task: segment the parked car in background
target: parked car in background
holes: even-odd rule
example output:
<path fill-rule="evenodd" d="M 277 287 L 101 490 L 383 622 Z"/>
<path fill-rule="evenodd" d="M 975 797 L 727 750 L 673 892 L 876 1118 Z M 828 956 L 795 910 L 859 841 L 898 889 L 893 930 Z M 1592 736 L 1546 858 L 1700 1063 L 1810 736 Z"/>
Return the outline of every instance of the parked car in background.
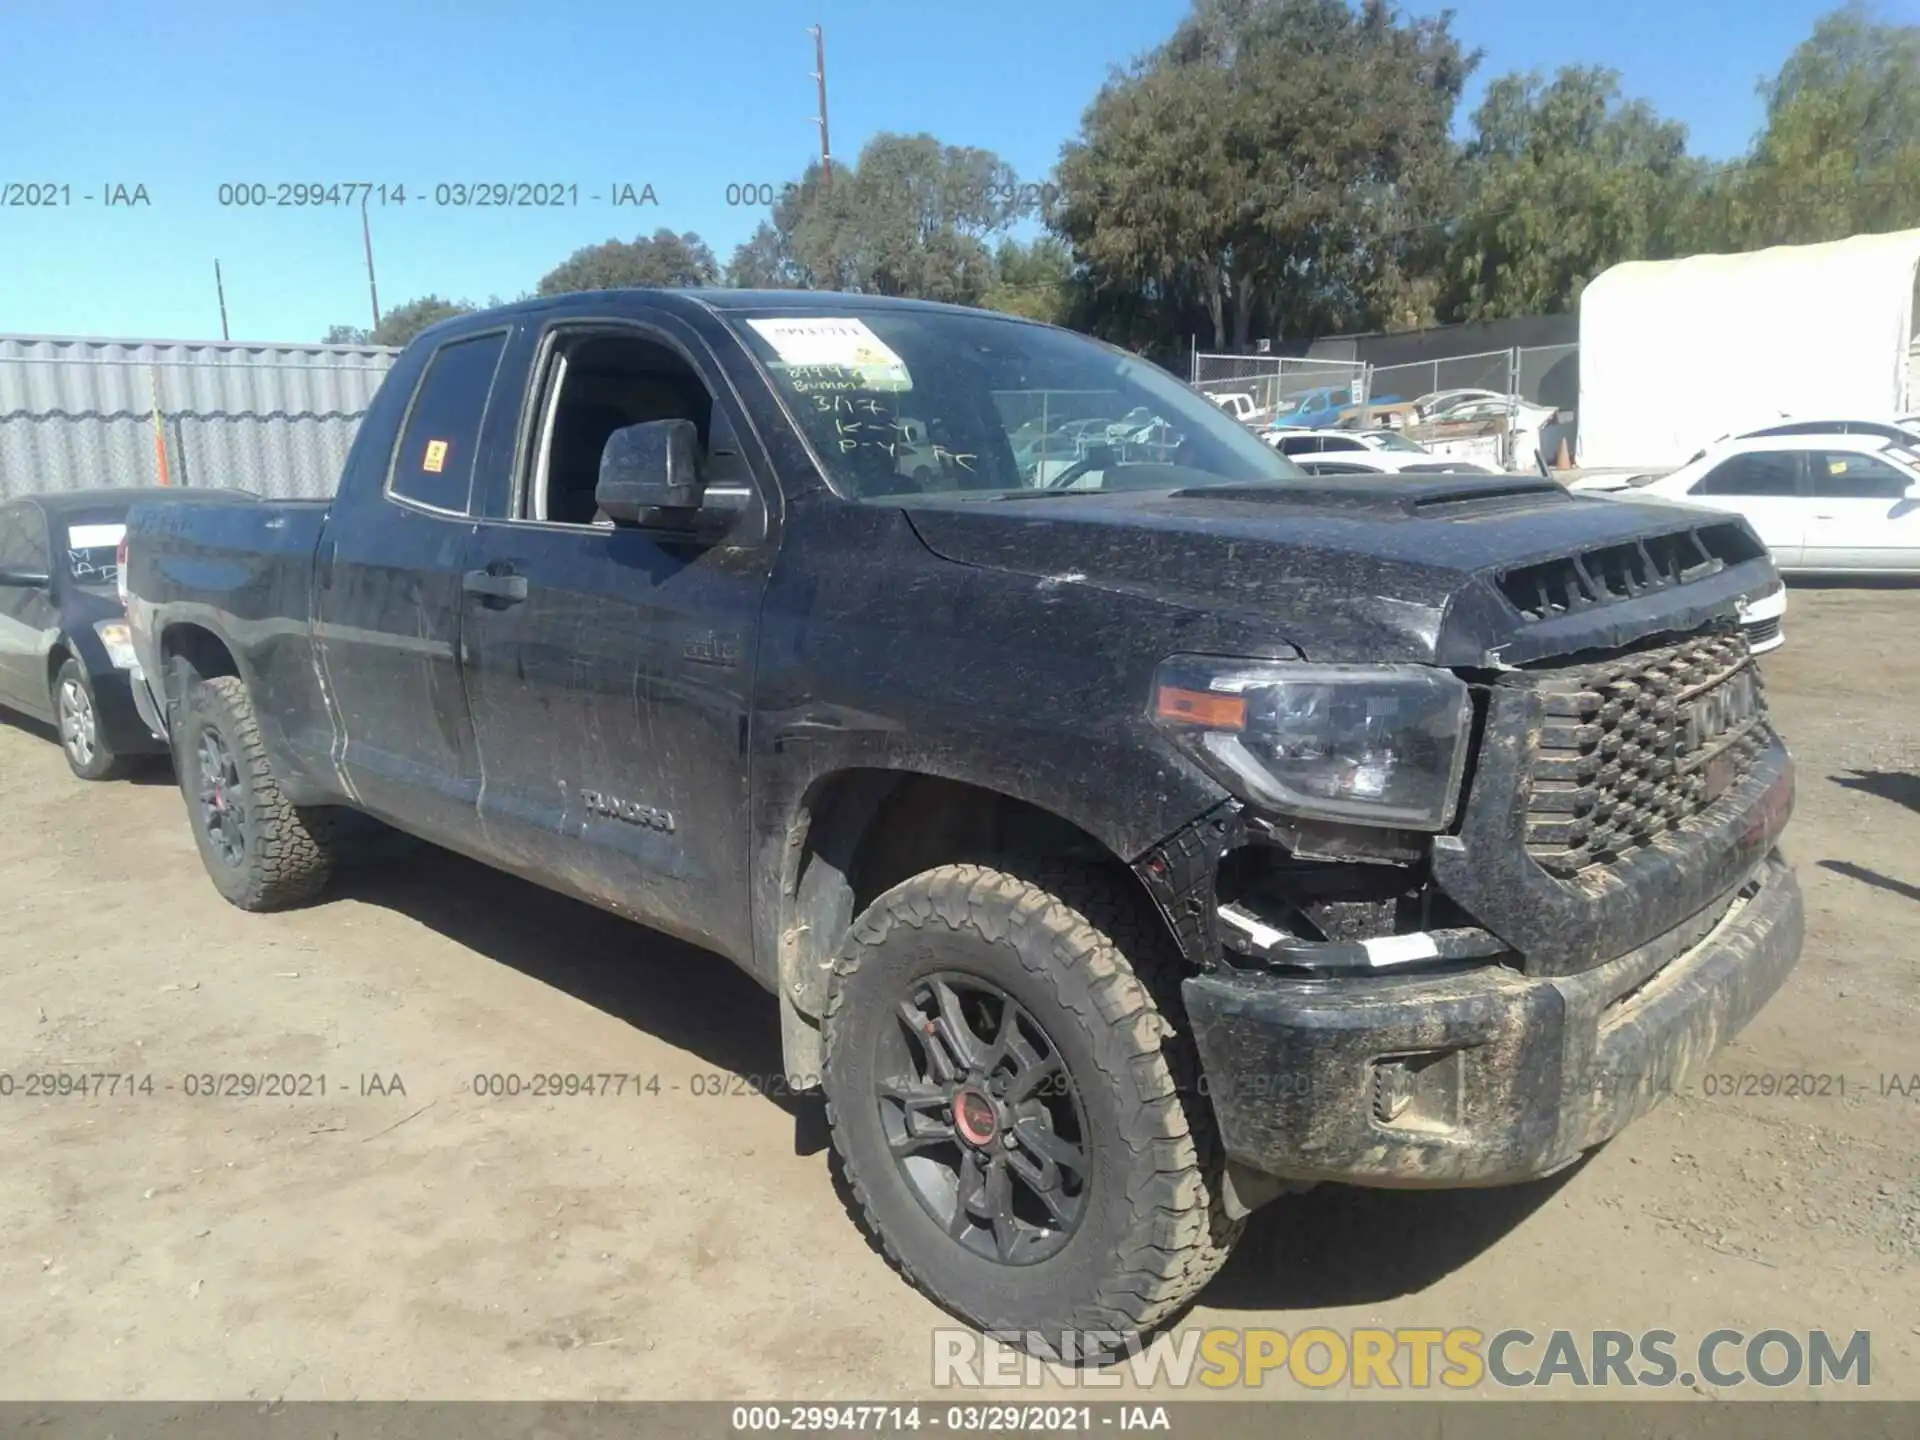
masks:
<path fill-rule="evenodd" d="M 1265 432 L 1260 438 L 1283 454 L 1295 458 L 1312 455 L 1375 451 L 1404 453 L 1419 456 L 1430 455 L 1426 449 L 1391 429 L 1288 429 Z"/>
<path fill-rule="evenodd" d="M 1261 410 L 1251 394 L 1244 392 L 1210 393 L 1207 398 L 1243 424 L 1253 424 L 1259 418 Z"/>
<path fill-rule="evenodd" d="M 0 503 L 0 706 L 55 726 L 69 766 L 83 780 L 105 780 L 120 774 L 128 757 L 166 752 L 165 742 L 137 715 L 129 682 L 136 664 L 119 592 L 118 553 L 132 504 L 186 502 L 213 497 L 228 501 L 249 499 L 245 492 L 155 488 L 94 490 L 27 497 Z"/>
<path fill-rule="evenodd" d="M 1424 453 L 1415 454 L 1393 451 L 1360 451 L 1318 455 L 1311 454 L 1294 457 L 1295 463 L 1312 475 L 1370 475 L 1397 474 L 1408 475 L 1461 474 L 1493 475 L 1503 473 L 1496 468 L 1472 461 L 1452 459 Z"/>
<path fill-rule="evenodd" d="M 1783 623 L 1787 604 L 1787 591 L 1784 583 L 1776 581 L 1771 587 L 1741 601 L 1739 607 L 1740 624 L 1747 640 L 1750 653 L 1758 655 L 1777 649 L 1784 643 Z"/>
<path fill-rule="evenodd" d="M 1631 498 L 1676 500 L 1743 515 L 1771 551 L 1776 568 L 1783 573 L 1906 574 L 1920 572 L 1920 453 L 1875 435 L 1798 434 L 1751 437 L 1721 443 L 1668 474 L 1572 484 L 1569 489 Z"/>
<path fill-rule="evenodd" d="M 1789 435 L 1843 434 L 1878 436 L 1892 443 L 1912 448 L 1920 445 L 1920 421 L 1900 422 L 1849 420 L 1794 420 L 1742 432 L 1738 438 L 1760 438 Z"/>
<path fill-rule="evenodd" d="M 1280 401 L 1269 424 L 1269 428 L 1284 429 L 1334 427 L 1353 404 L 1351 389 L 1345 386 L 1333 387 L 1317 387 Z"/>

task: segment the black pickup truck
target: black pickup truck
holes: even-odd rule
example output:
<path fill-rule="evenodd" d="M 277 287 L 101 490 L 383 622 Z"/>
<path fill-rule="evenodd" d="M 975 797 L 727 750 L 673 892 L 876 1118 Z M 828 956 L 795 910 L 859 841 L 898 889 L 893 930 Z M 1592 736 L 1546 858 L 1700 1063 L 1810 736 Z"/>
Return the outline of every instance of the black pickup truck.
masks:
<path fill-rule="evenodd" d="M 446 322 L 413 342 L 375 397 L 333 501 L 135 509 L 129 525 L 129 616 L 150 718 L 170 736 L 193 833 L 220 893 L 248 910 L 310 901 L 372 818 L 716 951 L 775 993 L 792 1083 L 823 1086 L 835 1142 L 866 1218 L 910 1279 L 983 1327 L 1039 1336 L 1136 1333 L 1176 1311 L 1223 1262 L 1249 1209 L 1296 1185 L 1487 1186 L 1551 1173 L 1607 1139 L 1692 1072 L 1770 997 L 1801 950 L 1801 895 L 1776 845 L 1792 804 L 1792 769 L 1737 623 L 1737 599 L 1772 583 L 1767 553 L 1741 520 L 1668 505 L 1578 498 L 1538 478 L 1447 475 L 1316 481 L 1156 367 L 1061 329 L 934 304 L 803 293 L 621 291 L 547 299 Z"/>

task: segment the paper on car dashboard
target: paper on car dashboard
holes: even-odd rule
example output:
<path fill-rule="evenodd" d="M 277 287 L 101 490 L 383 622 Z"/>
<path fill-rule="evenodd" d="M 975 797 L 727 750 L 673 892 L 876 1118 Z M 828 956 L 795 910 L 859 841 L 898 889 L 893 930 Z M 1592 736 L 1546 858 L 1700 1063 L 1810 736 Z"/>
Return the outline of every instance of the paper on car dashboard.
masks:
<path fill-rule="evenodd" d="M 751 319 L 747 323 L 767 340 L 781 361 L 789 367 L 829 367 L 854 371 L 866 388 L 876 390 L 910 390 L 913 382 L 904 361 L 861 320 L 850 318 L 799 318 Z"/>
<path fill-rule="evenodd" d="M 125 523 L 105 523 L 73 526 L 68 530 L 68 544 L 70 549 L 81 550 L 100 548 L 117 548 L 126 533 Z"/>

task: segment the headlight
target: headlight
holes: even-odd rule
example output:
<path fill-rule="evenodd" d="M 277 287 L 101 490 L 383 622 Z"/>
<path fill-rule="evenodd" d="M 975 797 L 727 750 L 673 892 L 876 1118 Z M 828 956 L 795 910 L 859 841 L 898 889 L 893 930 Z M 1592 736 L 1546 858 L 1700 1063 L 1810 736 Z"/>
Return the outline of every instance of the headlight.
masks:
<path fill-rule="evenodd" d="M 1439 831 L 1451 822 L 1472 722 L 1468 687 L 1450 672 L 1418 666 L 1332 666 L 1177 656 L 1163 663 L 1156 674 L 1150 717 L 1227 788 L 1258 809 L 1393 828 Z"/>
<path fill-rule="evenodd" d="M 96 623 L 94 627 L 113 665 L 118 669 L 129 670 L 136 668 L 137 664 L 129 625 L 124 621 L 109 620 Z"/>

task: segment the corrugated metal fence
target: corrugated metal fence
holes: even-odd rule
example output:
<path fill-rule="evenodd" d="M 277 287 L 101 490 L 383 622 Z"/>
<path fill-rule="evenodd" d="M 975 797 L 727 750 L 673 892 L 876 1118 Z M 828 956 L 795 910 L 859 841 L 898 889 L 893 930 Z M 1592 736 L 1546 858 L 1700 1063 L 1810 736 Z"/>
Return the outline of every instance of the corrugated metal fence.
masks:
<path fill-rule="evenodd" d="M 398 350 L 371 346 L 312 346 L 0 336 L 0 496 L 104 487 L 167 484 L 243 488 L 271 498 L 317 498 L 331 495 L 359 423 Z"/>

